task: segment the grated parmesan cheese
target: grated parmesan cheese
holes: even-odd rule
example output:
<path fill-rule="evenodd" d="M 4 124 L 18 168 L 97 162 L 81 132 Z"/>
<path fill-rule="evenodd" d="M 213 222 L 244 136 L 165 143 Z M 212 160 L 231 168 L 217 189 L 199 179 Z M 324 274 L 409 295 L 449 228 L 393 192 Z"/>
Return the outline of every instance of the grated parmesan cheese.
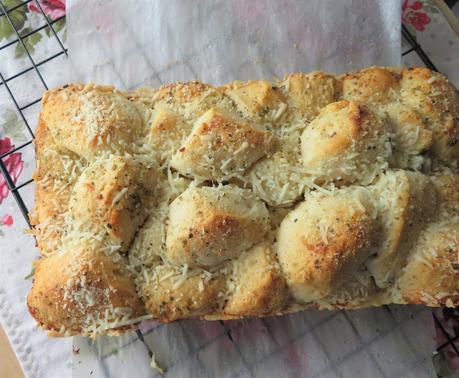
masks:
<path fill-rule="evenodd" d="M 126 188 L 122 188 L 115 196 L 112 201 L 112 204 L 115 205 L 120 201 L 123 196 L 127 193 L 128 189 L 128 188 L 124 187 Z"/>

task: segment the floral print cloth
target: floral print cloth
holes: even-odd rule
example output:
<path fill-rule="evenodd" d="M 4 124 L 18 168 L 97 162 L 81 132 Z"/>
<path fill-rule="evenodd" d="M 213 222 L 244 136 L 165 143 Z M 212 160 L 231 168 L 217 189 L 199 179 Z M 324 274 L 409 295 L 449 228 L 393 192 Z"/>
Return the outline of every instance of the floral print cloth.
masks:
<path fill-rule="evenodd" d="M 41 377 L 59 376 L 64 377 L 71 375 L 71 340 L 62 340 L 58 342 L 36 332 L 36 326 L 28 321 L 29 316 L 25 310 L 26 294 L 30 289 L 32 274 L 32 262 L 38 258 L 33 239 L 24 232 L 28 226 L 18 207 L 3 175 L 0 174 L 0 320 L 26 376 Z M 45 81 L 51 86 L 59 85 L 65 82 L 66 63 L 64 53 L 47 63 L 46 59 L 63 51 L 53 32 L 47 25 L 47 21 L 52 23 L 54 29 L 61 40 L 65 40 L 65 0 L 33 0 L 23 4 L 23 0 L 1 0 L 1 5 L 12 11 L 7 14 L 23 39 L 24 44 Z M 0 9 L 0 73 L 7 83 L 19 106 L 24 108 L 23 114 L 30 127 L 35 128 L 40 105 L 38 101 L 45 89 L 42 83 L 38 81 L 38 76 L 22 44 L 17 41 L 17 36 L 9 21 Z M 0 157 L 14 185 L 20 186 L 29 180 L 35 168 L 34 155 L 34 145 L 30 143 L 31 135 L 23 118 L 19 113 L 4 84 L 0 81 Z M 18 190 L 28 208 L 32 207 L 34 184 L 29 184 Z M 0 362 L 0 376 L 2 376 L 2 362 Z M 43 16 L 42 9 L 48 19 Z"/>
<path fill-rule="evenodd" d="M 459 83 L 458 71 L 453 69 L 459 64 L 458 54 L 454 55 L 451 51 L 459 51 L 459 43 L 453 32 L 448 34 L 448 26 L 432 0 L 402 0 L 402 21 L 430 56 L 439 69 L 446 74 L 458 87 Z M 53 27 L 60 37 L 65 41 L 65 0 L 39 0 L 40 7 L 35 0 L 21 7 L 21 0 L 2 0 L 6 9 L 17 8 L 9 14 L 11 19 L 21 36 L 25 36 L 24 43 L 35 62 L 39 61 L 40 46 L 44 46 L 55 42 L 54 35 L 48 27 L 32 34 L 38 24 L 43 25 L 43 10 L 49 22 L 53 22 Z M 437 324 L 437 343 L 439 347 L 445 344 L 449 338 L 455 340 L 456 350 L 451 346 L 442 349 L 441 353 L 434 356 L 435 364 L 439 375 L 448 376 L 459 370 L 459 357 L 456 352 L 459 347 L 459 311 L 454 309 L 437 309 L 435 313 L 441 325 L 448 335 Z M 25 123 L 18 115 L 13 104 L 8 102 L 0 105 L 0 157 L 30 139 Z M 30 178 L 33 167 L 33 152 L 29 152 L 30 156 L 26 159 L 23 150 L 14 152 L 3 158 L 3 163 L 15 185 Z M 17 223 L 20 211 L 13 212 L 14 204 L 5 205 L 6 201 L 12 201 L 10 191 L 4 177 L 0 173 L 0 241 Z M 16 35 L 5 17 L 0 17 L 0 46 L 15 39 Z M 18 68 L 28 64 L 26 52 L 20 42 L 13 45 L 14 51 L 13 57 L 17 62 Z M 405 64 L 423 64 L 413 55 L 406 57 Z M 6 74 L 0 58 L 0 71 L 6 79 L 11 74 Z M 22 365 L 28 364 L 26 352 L 25 357 L 19 355 Z M 7 96 L 4 89 L 0 87 L 0 96 Z M 38 93 L 43 90 L 38 88 Z M 26 170 L 28 175 L 24 177 Z M 33 367 L 33 361 L 29 364 Z"/>
<path fill-rule="evenodd" d="M 14 152 L 2 160 L 14 184 L 16 184 L 17 180 L 23 169 L 24 163 L 22 160 L 22 154 L 19 152 Z M 0 140 L 0 155 L 7 153 L 12 150 L 15 146 L 11 144 L 11 139 L 7 136 Z M 9 192 L 9 188 L 3 175 L 0 175 L 0 205 L 7 196 L 8 196 Z M 13 223 L 13 217 L 9 214 L 4 214 L 0 219 L 0 226 L 11 226 Z"/>
<path fill-rule="evenodd" d="M 61 17 L 65 15 L 65 0 L 41 0 L 40 3 L 41 7 L 46 15 L 47 15 L 53 20 Z M 28 8 L 30 11 L 41 14 L 41 11 L 38 6 L 34 3 L 29 3 Z"/>
<path fill-rule="evenodd" d="M 414 1 L 404 0 L 402 6 L 402 22 L 406 25 L 412 25 L 416 30 L 421 32 L 425 30 L 425 26 L 431 22 L 429 15 L 425 11 L 423 2 L 419 1 Z"/>
<path fill-rule="evenodd" d="M 32 26 L 35 22 L 40 22 L 43 17 L 42 10 L 46 15 L 49 21 L 59 20 L 53 24 L 53 28 L 58 32 L 65 27 L 65 0 L 39 0 L 39 5 L 35 2 L 30 2 L 25 5 L 21 6 L 22 0 L 4 0 L 3 4 L 7 9 L 16 8 L 9 15 L 15 27 L 19 32 L 21 36 L 27 35 L 33 31 Z M 0 156 L 4 155 L 15 148 L 16 144 L 20 144 L 26 141 L 30 136 L 25 133 L 26 127 L 24 121 L 18 117 L 17 113 L 13 107 L 4 109 L 0 116 Z M 3 158 L 3 162 L 12 179 L 15 185 L 24 167 L 22 152 L 15 152 Z M 1 206 L 2 202 L 7 198 L 10 193 L 7 183 L 3 175 L 0 174 L 0 236 L 4 233 L 2 229 L 13 225 L 14 219 L 12 214 L 3 214 Z M 24 44 L 32 55 L 35 51 L 35 46 L 45 38 L 45 44 L 47 39 L 52 38 L 52 32 L 48 27 L 41 31 L 30 35 L 24 39 Z M 0 46 L 15 38 L 15 32 L 5 17 L 0 17 Z M 15 51 L 14 58 L 23 62 L 26 58 L 26 53 L 22 45 L 18 43 L 15 46 Z"/>

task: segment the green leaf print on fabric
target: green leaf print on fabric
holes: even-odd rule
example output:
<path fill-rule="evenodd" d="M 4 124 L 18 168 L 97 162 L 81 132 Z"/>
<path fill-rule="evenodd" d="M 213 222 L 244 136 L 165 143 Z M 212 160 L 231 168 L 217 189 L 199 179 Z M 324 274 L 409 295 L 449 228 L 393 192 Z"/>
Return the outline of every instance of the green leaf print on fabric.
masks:
<path fill-rule="evenodd" d="M 33 29 L 29 26 L 29 17 L 43 17 L 42 12 L 32 2 L 24 4 L 21 0 L 1 0 L 6 10 L 18 8 L 8 12 L 8 15 L 15 27 L 21 37 L 33 32 Z M 52 26 L 56 33 L 62 32 L 61 37 L 64 42 L 66 38 L 65 4 L 64 0 L 56 0 L 56 3 L 53 2 L 50 4 L 42 2 L 41 4 L 44 9 L 48 22 L 52 22 L 57 19 Z M 23 39 L 26 48 L 32 55 L 35 51 L 35 47 L 43 38 L 45 34 L 49 38 L 54 37 L 50 27 L 46 27 L 43 32 L 36 32 Z M 7 17 L 2 16 L 4 15 L 0 11 L 0 41 L 12 37 L 16 34 Z M 19 59 L 26 56 L 26 51 L 21 43 L 17 43 L 15 47 L 15 58 Z"/>
<path fill-rule="evenodd" d="M 23 39 L 24 44 L 28 51 L 31 55 L 35 52 L 35 45 L 42 39 L 42 35 L 41 34 L 37 32 Z M 16 44 L 15 53 L 15 58 L 21 58 L 26 55 L 26 52 L 22 44 L 18 43 Z M 27 27 L 25 28 L 24 28 L 21 34 L 25 35 L 31 32 L 32 32 L 32 28 Z"/>
<path fill-rule="evenodd" d="M 57 33 L 62 30 L 65 26 L 66 25 L 65 18 L 61 19 L 52 24 L 52 27 L 55 31 Z M 49 37 L 53 36 L 53 34 L 50 28 L 48 26 L 45 30 L 46 35 Z"/>
<path fill-rule="evenodd" d="M 29 11 L 26 5 L 25 5 L 8 13 L 11 20 L 17 30 L 21 30 L 24 26 L 27 17 L 26 15 Z M 9 21 L 6 17 L 2 16 L 0 19 L 0 41 L 9 37 L 14 34 L 15 34 L 14 30 L 11 26 Z M 3 4 L 6 9 L 10 9 L 22 4 L 22 1 L 18 0 L 4 0 Z"/>
<path fill-rule="evenodd" d="M 425 11 L 431 14 L 440 14 L 440 12 L 436 6 L 435 5 L 425 4 L 423 8 Z"/>
<path fill-rule="evenodd" d="M 4 134 L 8 136 L 12 139 L 18 141 L 26 141 L 27 139 L 24 133 L 25 129 L 25 124 L 23 120 L 19 118 L 14 110 L 7 109 L 3 114 L 2 119 L 0 126 Z"/>
<path fill-rule="evenodd" d="M 440 12 L 437 6 L 437 4 L 436 0 L 423 0 L 422 2 L 424 6 L 423 5 L 423 10 L 431 14 L 440 14 Z"/>

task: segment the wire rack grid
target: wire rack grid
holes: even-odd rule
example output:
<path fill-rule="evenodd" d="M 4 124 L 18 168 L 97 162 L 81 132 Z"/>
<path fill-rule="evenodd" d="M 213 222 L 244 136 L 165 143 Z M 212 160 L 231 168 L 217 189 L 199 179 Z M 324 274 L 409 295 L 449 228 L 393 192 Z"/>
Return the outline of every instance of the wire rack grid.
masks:
<path fill-rule="evenodd" d="M 13 45 L 20 44 L 24 50 L 29 63 L 27 68 L 9 77 L 5 77 L 0 69 L 0 89 L 3 85 L 15 107 L 18 114 L 26 126 L 28 133 L 28 140 L 9 151 L 0 155 L 0 170 L 19 208 L 30 228 L 29 211 L 21 195 L 20 190 L 34 181 L 31 177 L 17 186 L 4 164 L 4 159 L 14 153 L 22 150 L 33 143 L 35 136 L 32 128 L 24 115 L 25 110 L 40 102 L 42 98 L 37 98 L 21 106 L 12 91 L 9 84 L 12 80 L 19 79 L 31 71 L 35 73 L 44 90 L 48 90 L 48 85 L 39 68 L 51 62 L 60 56 L 68 56 L 68 51 L 65 44 L 59 36 L 54 26 L 59 21 L 65 19 L 65 15 L 59 18 L 51 20 L 45 13 L 39 1 L 35 0 L 25 0 L 18 4 L 9 8 L 5 4 L 5 0 L 0 0 L 0 18 L 4 17 L 13 29 L 16 37 L 12 40 L 0 46 L 0 52 Z M 48 27 L 59 46 L 59 51 L 39 61 L 35 61 L 27 46 L 26 39 Z M 44 24 L 22 35 L 15 25 L 10 13 L 22 6 L 26 6 L 30 3 L 34 3 L 39 10 L 43 19 Z M 432 70 L 437 71 L 436 67 L 406 27 L 402 24 L 402 37 L 409 47 L 402 55 L 415 54 L 421 59 L 425 66 Z M 437 347 L 437 353 L 450 346 L 459 357 L 459 351 L 455 344 L 458 337 L 450 335 L 433 311 L 432 315 L 437 327 L 443 334 L 445 342 Z M 233 343 L 245 366 L 250 372 L 250 367 L 245 363 L 243 354 L 233 339 L 230 326 L 220 321 L 223 333 Z M 137 330 L 137 338 L 144 344 L 149 357 L 153 355 L 141 331 Z M 343 316 L 351 323 L 345 311 Z"/>

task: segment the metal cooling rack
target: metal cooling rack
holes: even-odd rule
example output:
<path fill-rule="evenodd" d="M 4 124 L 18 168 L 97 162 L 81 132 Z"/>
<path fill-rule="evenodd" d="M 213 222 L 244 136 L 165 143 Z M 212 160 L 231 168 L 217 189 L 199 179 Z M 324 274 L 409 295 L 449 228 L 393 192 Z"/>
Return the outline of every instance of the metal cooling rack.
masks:
<path fill-rule="evenodd" d="M 22 120 L 26 126 L 29 134 L 28 140 L 6 153 L 0 155 L 0 170 L 24 218 L 30 227 L 29 211 L 20 193 L 21 189 L 33 182 L 31 178 L 17 186 L 6 169 L 3 159 L 14 153 L 22 150 L 33 143 L 35 136 L 24 114 L 25 110 L 41 102 L 40 97 L 24 105 L 20 106 L 9 85 L 10 81 L 24 79 L 25 74 L 31 71 L 35 73 L 44 90 L 49 88 L 40 70 L 42 66 L 49 64 L 60 56 L 68 56 L 68 52 L 64 42 L 60 39 L 53 25 L 59 21 L 65 19 L 65 16 L 53 20 L 49 20 L 39 2 L 35 0 L 26 0 L 15 6 L 7 8 L 4 1 L 0 0 L 0 18 L 5 16 L 14 31 L 17 38 L 0 46 L 0 52 L 8 47 L 18 44 L 22 45 L 29 62 L 29 67 L 9 77 L 5 77 L 0 70 L 0 87 L 4 86 Z M 40 61 L 35 61 L 27 47 L 25 39 L 47 28 L 48 27 L 60 48 L 58 52 Z M 43 24 L 22 36 L 15 26 L 10 13 L 32 2 L 38 7 L 43 19 Z M 438 71 L 433 63 L 405 26 L 402 24 L 402 36 L 410 47 L 401 56 L 416 53 L 428 69 Z M 436 349 L 438 353 L 450 346 L 459 357 L 459 351 L 454 343 L 459 337 L 450 335 L 440 322 L 435 313 L 432 313 L 436 325 L 444 335 L 446 341 Z M 244 356 L 240 348 L 233 339 L 231 326 L 224 322 L 220 322 L 224 337 L 228 337 L 234 345 L 235 349 L 240 356 L 247 370 L 251 372 L 251 366 L 244 360 Z M 137 337 L 145 346 L 149 356 L 153 355 L 144 337 L 154 329 L 145 334 L 137 330 Z M 349 324 L 353 326 L 347 314 L 343 312 L 344 316 Z M 393 315 L 389 308 L 386 308 L 392 318 Z"/>

